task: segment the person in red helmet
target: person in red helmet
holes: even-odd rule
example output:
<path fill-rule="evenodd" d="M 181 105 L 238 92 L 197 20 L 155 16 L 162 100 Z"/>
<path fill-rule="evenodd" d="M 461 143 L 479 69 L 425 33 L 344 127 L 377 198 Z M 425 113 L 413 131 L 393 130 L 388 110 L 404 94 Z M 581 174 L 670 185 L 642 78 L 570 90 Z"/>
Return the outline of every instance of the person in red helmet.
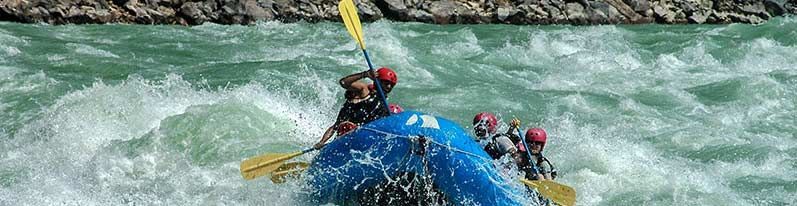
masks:
<path fill-rule="evenodd" d="M 534 180 L 552 180 L 556 178 L 557 172 L 552 163 L 541 154 L 547 141 L 547 133 L 542 128 L 532 128 L 527 130 L 525 136 L 526 142 L 531 149 L 530 153 L 532 157 L 532 161 L 537 170 L 536 175 L 529 161 L 529 156 L 523 143 L 516 144 L 520 152 L 518 152 L 527 155 L 521 155 L 520 161 L 518 161 L 518 167 L 522 170 L 526 172 L 526 178 Z"/>
<path fill-rule="evenodd" d="M 515 145 L 517 141 L 520 141 L 520 138 L 512 133 L 520 124 L 519 120 L 515 119 L 511 122 L 509 130 L 505 133 L 496 134 L 497 118 L 492 113 L 486 112 L 481 112 L 476 115 L 473 120 L 474 132 L 478 141 L 483 147 L 486 152 L 494 159 L 499 159 L 506 155 L 511 155 L 513 159 L 518 159 L 520 154 Z"/>
<path fill-rule="evenodd" d="M 381 83 L 381 87 L 385 95 L 389 94 L 398 81 L 396 73 L 391 69 L 383 67 L 374 72 L 366 71 L 352 74 L 340 79 L 339 84 L 345 89 L 344 96 L 346 100 L 338 114 L 335 123 L 327 129 L 319 142 L 314 145 L 314 148 L 320 149 L 332 136 L 337 130 L 338 136 L 345 134 L 354 129 L 358 126 L 380 118 L 389 115 L 389 106 L 383 104 L 383 100 L 374 84 L 377 82 Z M 379 79 L 371 84 L 360 81 L 360 80 L 368 77 L 372 80 Z M 345 128 L 338 128 L 343 124 L 349 125 Z"/>

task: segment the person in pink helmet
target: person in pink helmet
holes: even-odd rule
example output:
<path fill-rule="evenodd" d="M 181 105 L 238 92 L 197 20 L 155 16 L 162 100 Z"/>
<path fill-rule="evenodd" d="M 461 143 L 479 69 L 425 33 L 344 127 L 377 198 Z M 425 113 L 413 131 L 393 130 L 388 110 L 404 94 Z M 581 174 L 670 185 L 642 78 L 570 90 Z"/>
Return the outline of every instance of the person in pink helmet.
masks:
<path fill-rule="evenodd" d="M 532 128 L 527 130 L 525 136 L 526 142 L 531 149 L 530 154 L 537 172 L 535 175 L 534 169 L 530 163 L 528 154 L 525 147 L 522 142 L 517 145 L 520 154 L 520 161 L 518 161 L 518 167 L 526 173 L 526 178 L 534 180 L 552 180 L 556 178 L 557 172 L 552 163 L 541 154 L 547 142 L 547 133 L 542 128 Z"/>
<path fill-rule="evenodd" d="M 397 83 L 398 78 L 395 72 L 391 68 L 382 67 L 374 72 L 366 71 L 352 74 L 340 79 L 339 83 L 345 90 L 344 95 L 346 101 L 337 115 L 336 122 L 327 129 L 319 142 L 314 145 L 314 148 L 318 149 L 322 148 L 331 137 L 336 133 L 341 136 L 361 125 L 380 118 L 389 115 L 388 105 L 384 105 L 382 100 L 374 84 L 376 82 L 369 84 L 360 80 L 367 78 L 374 79 L 378 79 L 386 97 Z M 345 128 L 340 126 L 345 124 Z"/>
<path fill-rule="evenodd" d="M 500 159 L 506 155 L 510 155 L 513 159 L 517 159 L 519 154 L 515 145 L 521 139 L 516 135 L 512 133 L 520 124 L 519 120 L 515 119 L 511 122 L 509 130 L 505 133 L 496 133 L 497 119 L 492 113 L 486 112 L 480 112 L 473 119 L 473 129 L 478 141 L 491 158 L 496 159 Z"/>

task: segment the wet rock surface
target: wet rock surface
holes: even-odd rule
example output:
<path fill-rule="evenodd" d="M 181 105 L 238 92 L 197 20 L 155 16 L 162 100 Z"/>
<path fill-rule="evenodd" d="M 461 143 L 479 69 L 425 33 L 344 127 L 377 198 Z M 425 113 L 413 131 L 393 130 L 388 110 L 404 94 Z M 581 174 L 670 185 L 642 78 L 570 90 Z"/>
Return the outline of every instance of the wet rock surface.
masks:
<path fill-rule="evenodd" d="M 362 20 L 366 22 L 383 19 L 441 24 L 483 24 L 487 23 L 508 24 L 624 24 L 651 23 L 678 24 L 691 23 L 701 24 L 746 23 L 761 23 L 775 16 L 797 14 L 797 0 L 657 0 L 653 1 L 645 0 L 362 0 L 355 2 Z M 30 23 L 67 24 L 106 23 L 163 24 L 197 25 L 207 22 L 223 24 L 252 24 L 258 21 L 307 22 L 330 21 L 340 21 L 337 5 L 339 0 L 1 0 L 0 5 L 0 20 Z"/>

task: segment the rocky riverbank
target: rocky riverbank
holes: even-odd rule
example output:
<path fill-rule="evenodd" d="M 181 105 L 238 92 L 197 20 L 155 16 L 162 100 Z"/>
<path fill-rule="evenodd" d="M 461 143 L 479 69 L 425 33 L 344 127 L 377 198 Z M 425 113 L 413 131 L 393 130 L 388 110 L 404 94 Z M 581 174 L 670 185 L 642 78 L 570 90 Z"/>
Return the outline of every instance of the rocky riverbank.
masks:
<path fill-rule="evenodd" d="M 698 24 L 751 23 L 761 23 L 775 16 L 797 14 L 797 0 L 590 0 L 355 0 L 363 21 L 374 21 L 383 18 L 396 21 L 413 21 L 440 24 L 476 24 L 491 23 L 514 24 L 614 24 L 653 23 L 676 24 L 694 23 Z M 30 23 L 68 24 L 107 23 L 166 24 L 196 25 L 208 22 L 223 24 L 251 24 L 257 21 L 281 21 L 285 22 L 308 21 L 340 21 L 337 5 L 338 0 L 0 0 L 0 20 Z"/>

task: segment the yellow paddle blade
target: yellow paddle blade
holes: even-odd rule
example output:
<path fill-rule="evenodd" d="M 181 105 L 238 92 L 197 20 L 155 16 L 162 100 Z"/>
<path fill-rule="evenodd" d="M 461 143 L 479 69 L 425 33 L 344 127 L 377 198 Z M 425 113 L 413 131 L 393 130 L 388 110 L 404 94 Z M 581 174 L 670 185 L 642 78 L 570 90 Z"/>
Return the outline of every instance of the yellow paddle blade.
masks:
<path fill-rule="evenodd" d="M 251 158 L 243 161 L 240 166 L 240 170 L 242 175 L 246 180 L 250 180 L 270 173 L 274 171 L 279 168 L 283 161 L 287 160 L 300 155 L 304 153 L 300 150 L 299 152 L 289 153 L 277 153 L 267 154 Z"/>
<path fill-rule="evenodd" d="M 342 19 L 347 29 L 350 34 L 359 44 L 361 49 L 365 51 L 365 47 L 362 30 L 357 10 L 352 0 L 341 0 L 338 6 Z"/>
<path fill-rule="evenodd" d="M 561 184 L 553 181 L 547 180 L 537 181 L 533 181 L 526 179 L 521 179 L 520 181 L 529 187 L 534 188 L 543 196 L 551 200 L 559 205 L 567 206 L 571 206 L 575 205 L 576 199 L 576 191 L 572 188 L 566 185 Z"/>
<path fill-rule="evenodd" d="M 292 177 L 296 177 L 300 176 L 303 171 L 308 167 L 309 167 L 309 163 L 303 162 L 292 162 L 290 163 L 286 163 L 282 165 L 273 172 L 271 176 L 271 181 L 276 184 L 285 182 L 286 178 Z"/>

